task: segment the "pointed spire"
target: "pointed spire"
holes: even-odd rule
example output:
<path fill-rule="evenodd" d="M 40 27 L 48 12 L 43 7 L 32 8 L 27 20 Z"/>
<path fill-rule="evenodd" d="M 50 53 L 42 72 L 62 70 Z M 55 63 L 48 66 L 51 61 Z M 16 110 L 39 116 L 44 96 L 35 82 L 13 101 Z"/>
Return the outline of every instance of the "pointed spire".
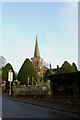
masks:
<path fill-rule="evenodd" d="M 39 49 L 38 45 L 37 34 L 36 36 L 36 42 L 35 46 L 34 57 L 40 57 Z"/>

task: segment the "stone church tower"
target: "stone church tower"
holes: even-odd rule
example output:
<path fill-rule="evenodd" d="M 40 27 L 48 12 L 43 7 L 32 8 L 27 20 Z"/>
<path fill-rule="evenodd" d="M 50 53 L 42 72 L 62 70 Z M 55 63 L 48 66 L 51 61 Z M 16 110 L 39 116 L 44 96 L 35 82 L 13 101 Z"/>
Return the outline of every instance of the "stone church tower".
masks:
<path fill-rule="evenodd" d="M 38 70 L 42 69 L 43 65 L 43 60 L 40 56 L 40 54 L 38 44 L 37 35 L 36 37 L 36 42 L 35 47 L 34 56 L 35 57 L 31 58 L 32 62 L 34 65 L 37 71 L 40 71 Z"/>
<path fill-rule="evenodd" d="M 43 78 L 45 73 L 48 68 L 46 66 L 45 68 L 44 62 L 40 55 L 38 43 L 37 36 L 36 37 L 36 41 L 34 53 L 34 57 L 32 58 L 31 59 L 31 60 L 35 67 L 38 74 L 41 78 Z"/>

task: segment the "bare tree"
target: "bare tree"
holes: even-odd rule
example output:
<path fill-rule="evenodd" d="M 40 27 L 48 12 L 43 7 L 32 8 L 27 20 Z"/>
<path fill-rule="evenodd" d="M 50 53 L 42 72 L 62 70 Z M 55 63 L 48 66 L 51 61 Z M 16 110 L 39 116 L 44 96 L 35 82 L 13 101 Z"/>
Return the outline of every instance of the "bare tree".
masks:
<path fill-rule="evenodd" d="M 0 56 L 0 68 L 4 67 L 6 63 L 6 59 L 2 56 Z"/>

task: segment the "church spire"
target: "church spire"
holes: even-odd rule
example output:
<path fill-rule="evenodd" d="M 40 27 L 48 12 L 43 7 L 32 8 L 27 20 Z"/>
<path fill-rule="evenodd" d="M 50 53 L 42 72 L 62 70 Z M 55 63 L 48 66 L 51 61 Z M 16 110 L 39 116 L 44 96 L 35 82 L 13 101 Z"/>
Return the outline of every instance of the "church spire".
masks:
<path fill-rule="evenodd" d="M 35 46 L 34 57 L 40 57 L 39 49 L 38 44 L 37 35 L 36 37 L 36 42 Z"/>

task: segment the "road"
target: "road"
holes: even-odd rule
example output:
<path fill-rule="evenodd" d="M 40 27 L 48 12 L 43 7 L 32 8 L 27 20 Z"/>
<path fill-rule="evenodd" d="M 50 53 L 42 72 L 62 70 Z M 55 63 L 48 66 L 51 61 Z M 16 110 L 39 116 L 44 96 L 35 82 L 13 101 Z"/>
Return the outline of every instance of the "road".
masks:
<path fill-rule="evenodd" d="M 5 118 L 68 118 L 70 117 L 66 115 L 62 112 L 56 111 L 49 108 L 42 107 L 30 104 L 19 102 L 13 100 L 4 96 L 3 95 L 2 102 L 2 117 Z"/>

